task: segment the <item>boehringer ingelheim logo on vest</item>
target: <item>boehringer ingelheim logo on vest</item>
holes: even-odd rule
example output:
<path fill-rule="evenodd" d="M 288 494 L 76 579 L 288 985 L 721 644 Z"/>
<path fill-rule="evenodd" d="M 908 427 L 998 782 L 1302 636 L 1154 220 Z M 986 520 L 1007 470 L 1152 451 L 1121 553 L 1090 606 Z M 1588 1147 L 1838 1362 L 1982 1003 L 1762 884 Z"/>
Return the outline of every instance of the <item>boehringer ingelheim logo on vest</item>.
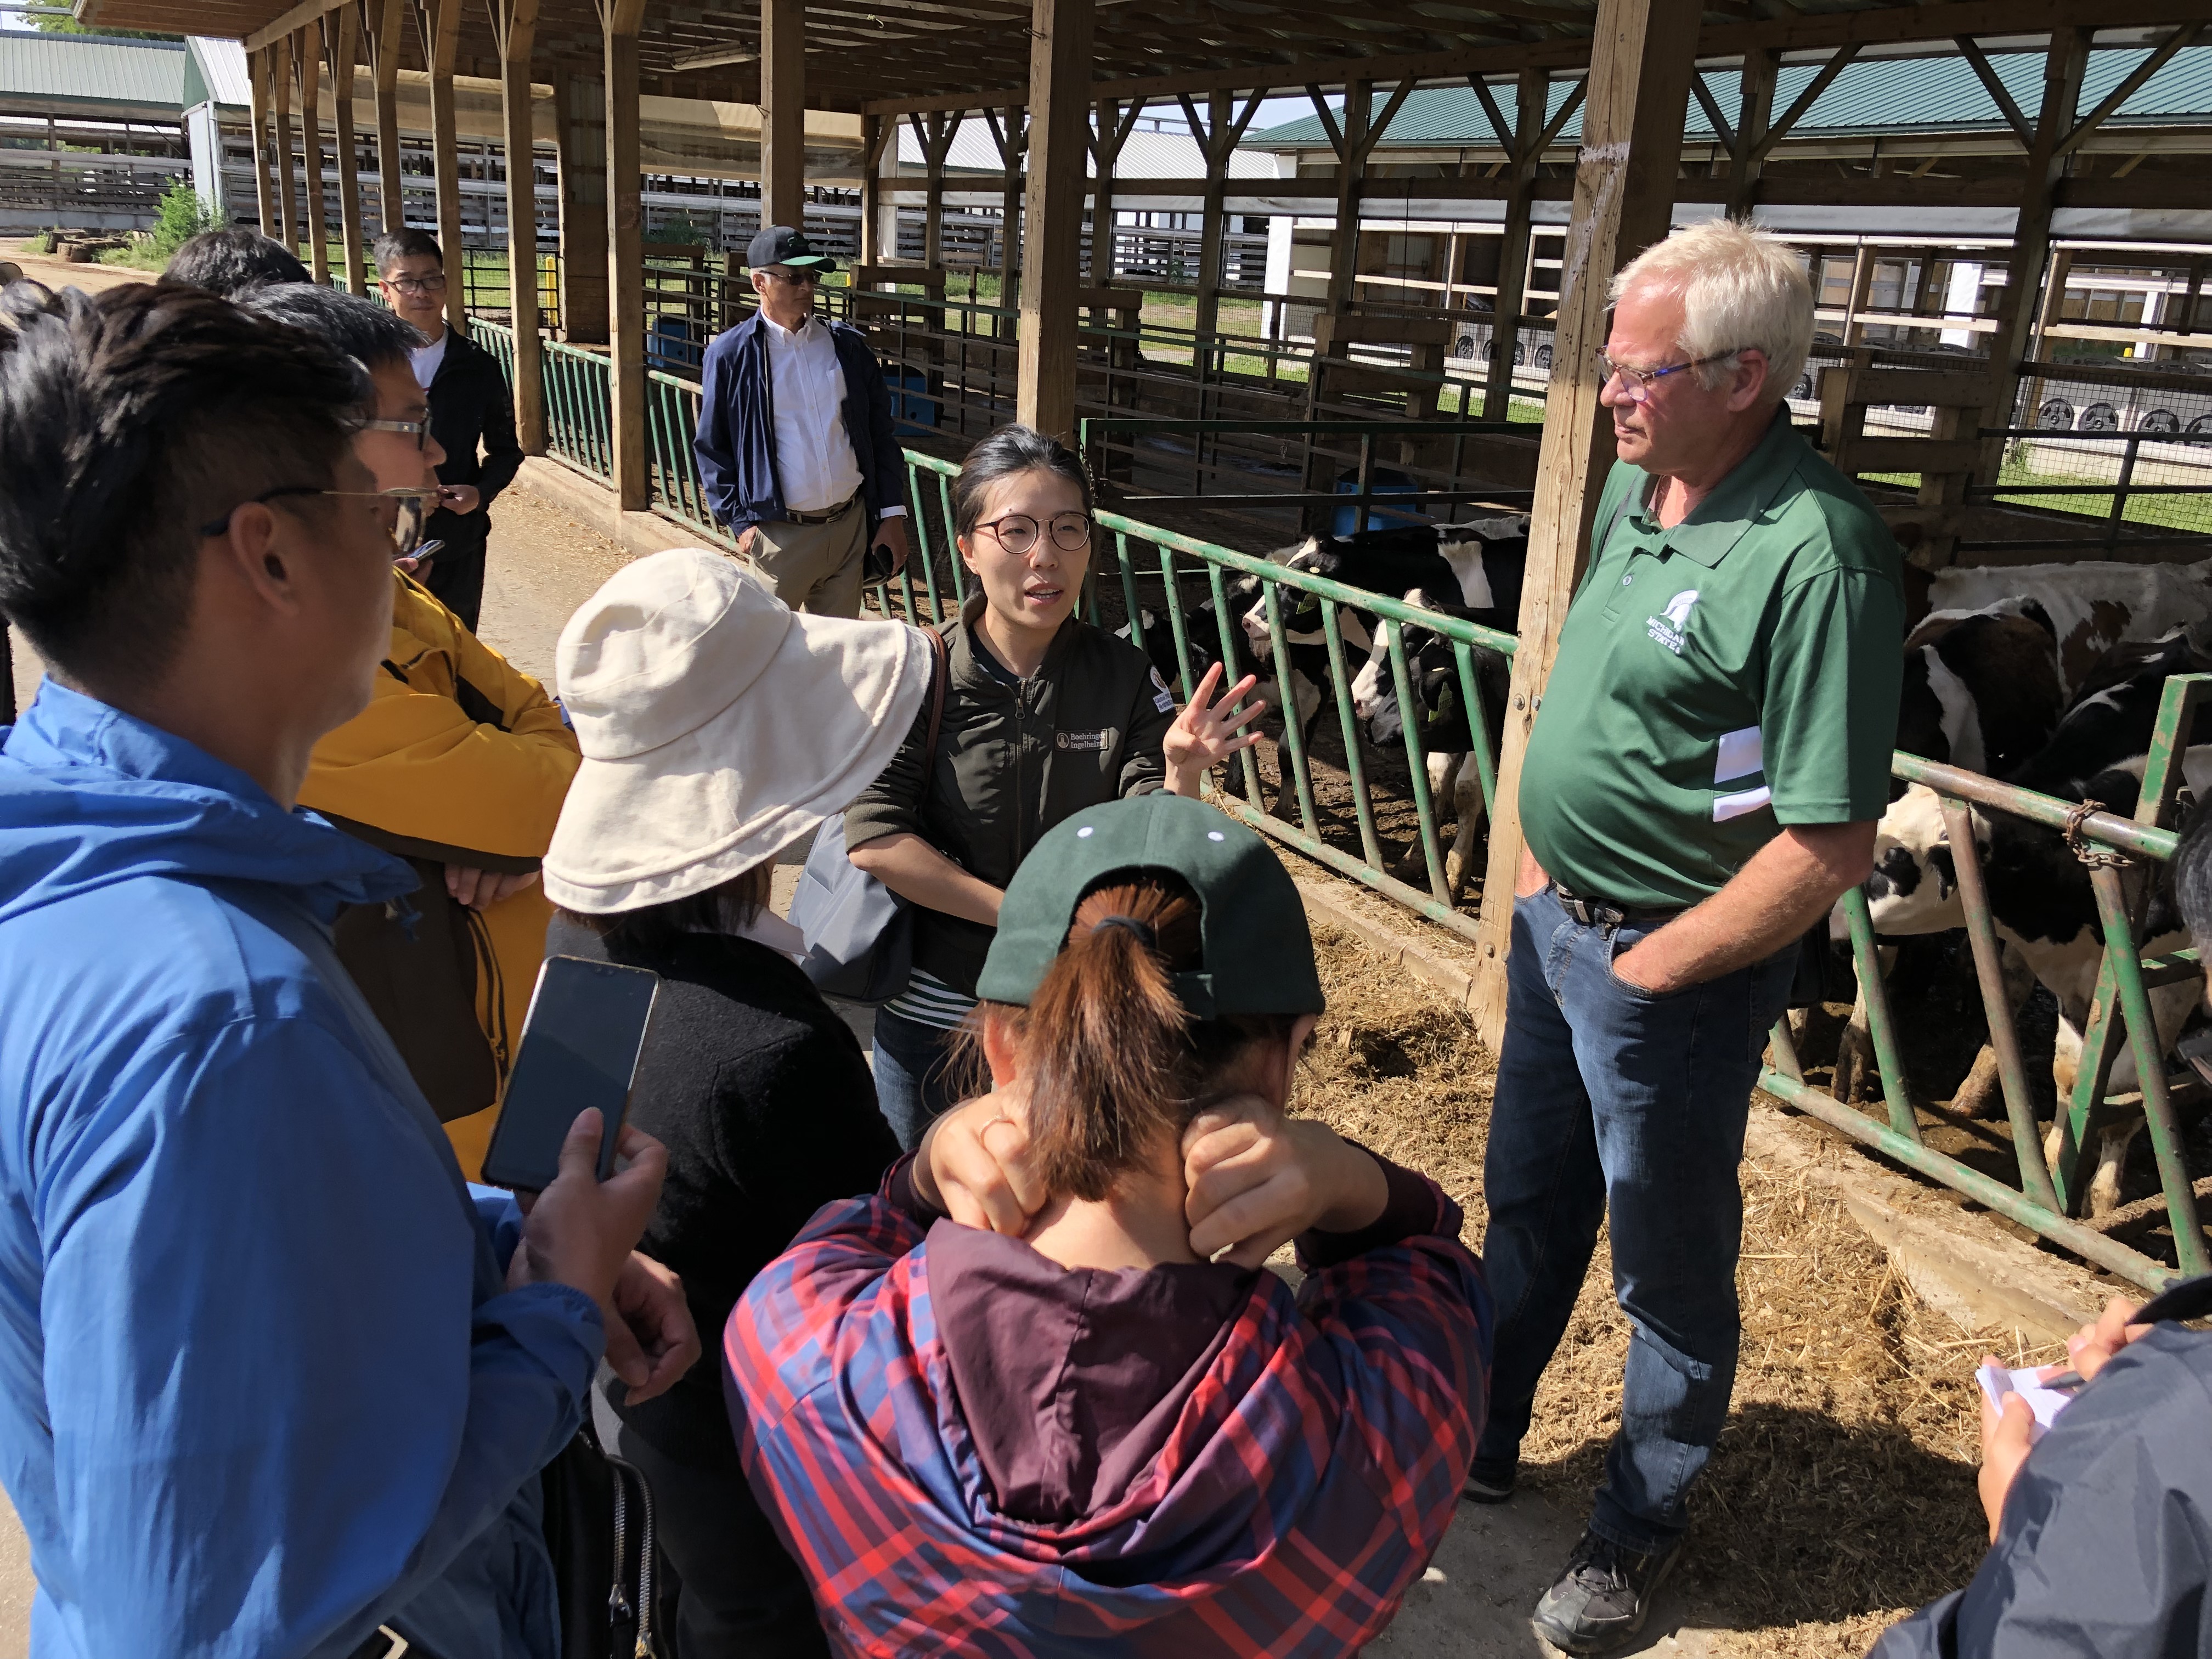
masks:
<path fill-rule="evenodd" d="M 1650 637 L 1677 655 L 1680 655 L 1692 610 L 1699 596 L 1698 590 L 1686 590 L 1678 593 L 1668 603 L 1662 615 L 1648 618 L 1648 629 Z"/>

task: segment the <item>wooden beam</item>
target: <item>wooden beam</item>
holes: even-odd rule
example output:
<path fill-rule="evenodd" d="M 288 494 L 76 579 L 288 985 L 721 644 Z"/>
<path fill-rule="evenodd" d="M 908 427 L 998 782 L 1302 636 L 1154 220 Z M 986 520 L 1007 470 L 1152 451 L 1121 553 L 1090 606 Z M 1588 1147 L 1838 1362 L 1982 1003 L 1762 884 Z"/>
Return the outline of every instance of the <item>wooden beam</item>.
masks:
<path fill-rule="evenodd" d="M 1201 210 L 1201 239 L 1194 311 L 1194 329 L 1201 337 L 1217 331 L 1226 230 L 1226 177 L 1235 150 L 1267 94 L 1265 88 L 1251 94 L 1239 112 L 1231 95 L 1224 92 L 1207 93 L 1207 116 L 1202 124 L 1187 96 L 1182 101 L 1194 133 L 1201 133 L 1207 168 Z"/>
<path fill-rule="evenodd" d="M 422 0 L 417 16 L 423 32 L 429 79 L 433 161 L 438 235 L 448 276 L 446 291 L 446 315 L 448 326 L 466 333 L 465 251 L 458 169 L 457 98 L 454 79 L 462 0 Z"/>
<path fill-rule="evenodd" d="M 1984 54 L 1971 35 L 1955 36 L 1954 44 L 1977 75 L 2000 113 L 2026 148 L 2033 144 L 2033 134 L 2032 126 Z"/>
<path fill-rule="evenodd" d="M 887 141 L 895 148 L 897 129 L 896 120 L 878 116 L 862 117 L 861 207 L 857 264 L 865 266 L 884 263 L 881 214 L 881 165 Z M 896 256 L 896 235 L 892 252 Z"/>
<path fill-rule="evenodd" d="M 606 174 L 609 207 L 607 257 L 611 288 L 611 375 L 614 484 L 619 505 L 625 511 L 644 511 L 651 505 L 646 428 L 647 410 L 641 185 L 638 34 L 644 0 L 614 0 L 602 13 L 605 30 Z"/>
<path fill-rule="evenodd" d="M 299 247 L 294 179 L 290 112 L 293 88 L 292 40 L 287 38 L 271 44 L 274 95 L 275 138 L 279 212 L 279 239 L 296 254 Z"/>
<path fill-rule="evenodd" d="M 1595 362 L 1607 326 L 1610 277 L 1630 258 L 1668 233 L 1701 0 L 1601 0 L 1554 341 L 1554 359 L 1540 446 L 1528 564 L 1490 838 L 1474 1010 L 1479 1031 L 1495 1053 L 1504 1036 L 1505 956 L 1510 944 L 1512 901 L 1522 848 L 1517 798 L 1522 759 L 1573 593 L 1589 556 L 1589 520 L 1604 474 L 1615 459 L 1608 416 L 1600 403 Z"/>
<path fill-rule="evenodd" d="M 1841 46 L 1801 91 L 1786 112 L 1770 125 L 1756 143 L 1753 153 L 1761 161 L 1784 138 L 1863 48 L 1855 42 Z"/>
<path fill-rule="evenodd" d="M 1531 246 L 1534 188 L 1544 148 L 1542 141 L 1549 91 L 1549 77 L 1541 70 L 1530 70 L 1518 76 L 1512 162 L 1509 169 L 1504 233 L 1499 247 L 1490 358 L 1486 374 L 1483 419 L 1501 421 L 1508 417 L 1512 386 L 1513 355 L 1519 340 L 1519 319 L 1523 307 Z"/>
<path fill-rule="evenodd" d="M 760 107 L 762 112 L 761 150 L 762 226 L 786 225 L 803 232 L 805 226 L 805 112 L 806 100 L 805 0 L 760 0 L 761 54 Z"/>
<path fill-rule="evenodd" d="M 1027 175 L 1028 263 L 1020 295 L 1017 402 L 1018 420 L 1073 444 L 1078 310 L 1081 287 L 1079 255 L 1085 181 L 1096 0 L 1033 0 L 1028 106 L 1030 115 Z"/>
<path fill-rule="evenodd" d="M 1748 218 L 1752 213 L 1760 174 L 1772 145 L 1771 115 L 1780 60 L 1778 53 L 1768 48 L 1746 54 L 1740 72 L 1741 89 L 1738 121 L 1731 142 L 1728 216 L 1738 219 Z M 1692 75 L 1692 88 L 1702 88 L 1702 77 Z"/>
<path fill-rule="evenodd" d="M 1330 133 L 1338 151 L 1334 213 L 1330 246 L 1330 266 L 1326 290 L 1326 308 L 1332 313 L 1346 310 L 1356 290 L 1360 188 L 1369 146 L 1365 142 L 1373 99 L 1369 83 L 1355 81 L 1346 88 L 1341 131 Z"/>
<path fill-rule="evenodd" d="M 316 285 L 328 285 L 328 229 L 325 206 L 319 108 L 320 72 L 323 53 L 320 18 L 301 28 L 291 46 L 298 73 L 301 116 L 301 143 L 306 203 L 306 228 L 309 246 L 307 265 Z"/>
<path fill-rule="evenodd" d="M 502 123 L 506 167 L 508 258 L 514 379 L 513 393 L 518 440 L 526 453 L 544 454 L 548 441 L 542 369 L 532 64 L 540 0 L 493 0 L 493 18 L 501 56 Z"/>
<path fill-rule="evenodd" d="M 324 15 L 349 3 L 349 0 L 303 0 L 244 38 L 243 44 L 248 52 L 255 52 L 315 26 Z"/>
<path fill-rule="evenodd" d="M 388 234 L 405 228 L 397 101 L 397 89 L 405 0 L 365 0 L 374 9 L 372 73 L 379 174 L 380 230 Z"/>
<path fill-rule="evenodd" d="M 605 344 L 610 337 L 608 270 L 608 174 L 605 126 L 607 101 L 603 68 L 583 73 L 563 64 L 554 70 L 559 212 L 560 331 L 564 342 Z"/>
<path fill-rule="evenodd" d="M 1876 249 L 1862 240 L 1856 250 L 1852 280 L 1846 305 L 1843 343 L 1846 347 L 1862 344 L 1866 325 L 1863 314 L 1869 303 L 1877 260 Z"/>
<path fill-rule="evenodd" d="M 357 296 L 367 297 L 355 97 L 362 18 L 359 6 L 349 0 L 332 19 L 325 18 L 324 27 L 330 43 L 342 255 L 345 264 L 347 290 Z"/>
<path fill-rule="evenodd" d="M 272 74 L 272 51 L 264 46 L 248 54 L 253 164 L 260 234 L 273 239 L 277 232 L 275 191 L 271 174 L 270 150 L 273 115 L 271 82 Z"/>
<path fill-rule="evenodd" d="M 2204 30 L 2207 20 L 2201 19 L 2179 28 L 2133 69 L 2087 116 L 2082 118 L 2059 142 L 2056 153 L 2061 158 L 2071 154 L 2175 54 L 2192 44 Z"/>

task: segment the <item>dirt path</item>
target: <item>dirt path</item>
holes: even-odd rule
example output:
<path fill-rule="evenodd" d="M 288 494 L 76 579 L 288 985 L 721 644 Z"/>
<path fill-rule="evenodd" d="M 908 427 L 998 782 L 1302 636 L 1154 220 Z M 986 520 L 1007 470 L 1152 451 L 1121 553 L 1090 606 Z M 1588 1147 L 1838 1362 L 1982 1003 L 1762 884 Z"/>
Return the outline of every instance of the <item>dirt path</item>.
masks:
<path fill-rule="evenodd" d="M 0 243 L 0 257 L 21 266 L 25 276 L 54 289 L 73 286 L 94 294 L 122 284 L 153 281 L 155 274 L 131 267 L 70 263 L 59 258 L 27 252 L 27 243 Z"/>

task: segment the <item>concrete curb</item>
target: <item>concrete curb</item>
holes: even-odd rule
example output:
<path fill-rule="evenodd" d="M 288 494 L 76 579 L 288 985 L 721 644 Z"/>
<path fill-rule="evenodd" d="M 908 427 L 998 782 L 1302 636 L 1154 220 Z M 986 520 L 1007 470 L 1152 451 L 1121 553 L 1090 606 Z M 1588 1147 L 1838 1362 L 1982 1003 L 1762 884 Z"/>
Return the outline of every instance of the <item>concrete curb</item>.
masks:
<path fill-rule="evenodd" d="M 697 532 L 651 512 L 624 511 L 615 505 L 614 493 L 603 483 L 550 456 L 526 456 L 515 483 L 558 509 L 568 512 L 638 557 L 675 548 L 703 547 L 723 552 Z"/>
<path fill-rule="evenodd" d="M 2095 1317 L 2109 1296 L 2127 1291 L 2082 1267 L 2027 1244 L 1948 1194 L 1886 1170 L 1808 1120 L 1755 1095 L 1746 1137 L 1746 1155 L 1769 1169 L 1797 1172 L 1834 1194 L 1918 1295 L 1969 1333 L 2013 1333 L 2035 1345 L 2061 1340 Z M 1474 984 L 1465 969 L 1432 951 L 1419 936 L 1382 925 L 1335 896 L 1331 878 L 1293 869 L 1309 916 L 1326 921 L 1437 989 L 1455 1006 L 1471 1009 Z"/>

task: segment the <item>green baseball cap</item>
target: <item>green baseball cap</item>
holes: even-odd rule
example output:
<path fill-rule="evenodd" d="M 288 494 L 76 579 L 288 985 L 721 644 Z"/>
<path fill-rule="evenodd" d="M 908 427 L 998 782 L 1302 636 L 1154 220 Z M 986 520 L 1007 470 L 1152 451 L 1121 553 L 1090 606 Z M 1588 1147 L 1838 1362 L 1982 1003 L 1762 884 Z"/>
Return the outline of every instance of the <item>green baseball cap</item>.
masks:
<path fill-rule="evenodd" d="M 975 990 L 983 1000 L 1027 1006 L 1066 942 L 1075 911 L 1085 896 L 1112 877 L 1141 872 L 1172 872 L 1189 886 L 1200 904 L 1201 967 L 1174 975 L 1177 996 L 1194 1018 L 1206 1019 L 1231 1014 L 1321 1013 L 1325 1005 L 1299 890 L 1273 850 L 1260 836 L 1200 802 L 1161 791 L 1079 811 L 1043 836 L 1018 868 L 1003 895 L 996 933 Z"/>

